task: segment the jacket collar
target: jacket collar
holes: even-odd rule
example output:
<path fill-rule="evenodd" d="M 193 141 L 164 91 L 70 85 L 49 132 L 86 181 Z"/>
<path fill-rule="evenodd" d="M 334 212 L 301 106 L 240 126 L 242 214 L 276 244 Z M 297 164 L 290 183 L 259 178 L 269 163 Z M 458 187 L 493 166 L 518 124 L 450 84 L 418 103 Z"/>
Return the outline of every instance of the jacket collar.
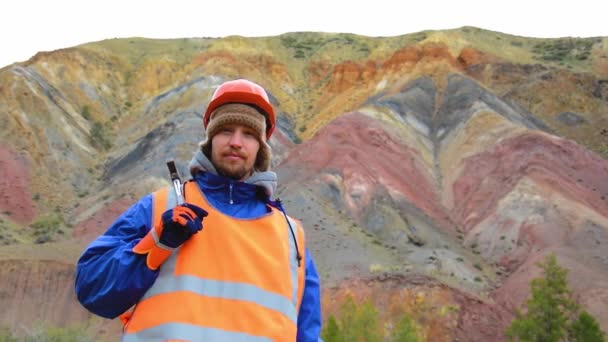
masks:
<path fill-rule="evenodd" d="M 255 172 L 243 182 L 234 181 L 222 176 L 218 175 L 217 171 L 206 155 L 199 149 L 194 155 L 189 165 L 189 169 L 192 177 L 195 178 L 196 174 L 200 172 L 211 173 L 214 177 L 214 184 L 216 179 L 221 180 L 225 184 L 232 182 L 235 184 L 242 183 L 250 184 L 262 188 L 268 197 L 272 197 L 272 196 L 276 190 L 277 184 L 277 177 L 276 173 L 271 171 L 259 172 Z"/>

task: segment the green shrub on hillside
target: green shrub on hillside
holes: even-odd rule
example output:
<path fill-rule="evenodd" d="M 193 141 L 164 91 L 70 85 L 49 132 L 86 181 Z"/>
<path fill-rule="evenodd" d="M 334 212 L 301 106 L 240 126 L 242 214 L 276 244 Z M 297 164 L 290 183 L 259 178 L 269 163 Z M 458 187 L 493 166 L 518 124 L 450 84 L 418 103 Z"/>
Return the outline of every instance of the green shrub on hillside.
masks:
<path fill-rule="evenodd" d="M 13 337 L 14 336 L 10 333 L 9 329 L 0 327 L 0 342 L 16 342 L 17 340 L 17 338 Z"/>
<path fill-rule="evenodd" d="M 526 303 L 526 313 L 516 312 L 516 317 L 506 331 L 506 337 L 511 341 L 549 342 L 570 341 L 601 342 L 604 338 L 597 322 L 590 314 L 585 311 L 580 312 L 580 306 L 574 299 L 567 283 L 567 270 L 557 264 L 556 258 L 553 254 L 546 257 L 544 261 L 538 264 L 543 269 L 543 276 L 532 280 L 530 296 Z"/>
<path fill-rule="evenodd" d="M 421 33 L 417 33 L 413 36 L 413 40 L 416 42 L 420 42 L 426 39 L 427 39 L 427 34 L 423 32 L 419 32 Z"/>
<path fill-rule="evenodd" d="M 82 108 L 81 113 L 83 117 L 87 120 L 89 120 L 91 119 L 91 115 L 90 106 L 86 105 L 85 104 Z"/>
<path fill-rule="evenodd" d="M 315 50 L 319 48 L 325 42 L 319 38 L 311 38 L 297 39 L 302 36 L 297 36 L 298 38 L 291 36 L 282 36 L 281 41 L 282 45 L 286 48 L 295 50 L 293 57 L 299 59 L 307 57 Z"/>
<path fill-rule="evenodd" d="M 332 315 L 330 315 L 327 320 L 324 326 L 322 334 L 323 339 L 328 342 L 333 341 L 335 342 L 339 341 L 343 341 L 343 337 L 341 335 L 340 329 L 337 322 L 335 317 Z"/>
<path fill-rule="evenodd" d="M 393 332 L 391 341 L 400 342 L 418 342 L 418 330 L 413 320 L 408 316 L 404 315 L 395 327 L 395 331 Z"/>
<path fill-rule="evenodd" d="M 37 243 L 43 243 L 53 241 L 56 234 L 62 233 L 61 228 L 63 224 L 63 220 L 58 213 L 51 213 L 39 217 L 30 225 L 33 230 L 32 234 L 36 240 L 34 241 Z"/>
<path fill-rule="evenodd" d="M 328 321 L 334 321 L 324 329 L 322 336 L 325 342 L 368 341 L 366 342 L 382 341 L 381 331 L 378 319 L 378 313 L 372 302 L 366 302 L 360 305 L 355 302 L 352 296 L 348 296 L 342 304 L 340 308 L 340 316 L 336 319 L 332 316 L 328 317 Z"/>
<path fill-rule="evenodd" d="M 15 342 L 19 341 L 30 342 L 93 342 L 95 338 L 89 337 L 84 327 L 67 327 L 65 328 L 40 325 L 23 336 L 16 336 L 9 331 L 11 330 L 4 328 L 0 328 L 0 342 Z"/>
<path fill-rule="evenodd" d="M 573 322 L 569 330 L 569 336 L 571 341 L 583 341 L 587 342 L 596 341 L 604 341 L 604 336 L 598 323 L 593 316 L 586 311 L 582 311 L 577 320 Z"/>
<path fill-rule="evenodd" d="M 583 39 L 565 38 L 563 39 L 559 39 L 541 42 L 537 44 L 533 47 L 533 51 L 536 55 L 535 58 L 546 61 L 585 60 L 589 58 L 593 44 L 596 42 L 592 39 Z"/>
<path fill-rule="evenodd" d="M 110 136 L 111 134 L 109 127 L 106 126 L 99 122 L 95 122 L 92 127 L 90 133 L 90 138 L 91 144 L 99 148 L 107 150 L 111 148 L 112 144 Z"/>
<path fill-rule="evenodd" d="M 348 342 L 352 341 L 371 342 L 379 341 L 414 342 L 418 341 L 418 330 L 415 323 L 405 314 L 391 331 L 385 330 L 380 323 L 378 316 L 379 314 L 377 309 L 371 301 L 367 301 L 359 304 L 355 302 L 352 296 L 347 296 L 341 305 L 337 316 L 330 315 L 324 325 L 322 333 L 322 337 L 325 342 Z"/>
<path fill-rule="evenodd" d="M 318 34 L 287 34 L 280 37 L 281 45 L 285 48 L 291 50 L 294 58 L 300 59 L 309 58 L 322 49 L 329 49 L 329 51 L 339 50 L 339 57 L 335 62 L 346 59 L 350 60 L 360 58 L 369 54 L 373 47 L 369 45 L 370 41 L 362 37 L 358 37 L 354 35 L 342 34 L 333 35 L 330 39 Z M 330 53 L 335 55 L 335 52 Z"/>

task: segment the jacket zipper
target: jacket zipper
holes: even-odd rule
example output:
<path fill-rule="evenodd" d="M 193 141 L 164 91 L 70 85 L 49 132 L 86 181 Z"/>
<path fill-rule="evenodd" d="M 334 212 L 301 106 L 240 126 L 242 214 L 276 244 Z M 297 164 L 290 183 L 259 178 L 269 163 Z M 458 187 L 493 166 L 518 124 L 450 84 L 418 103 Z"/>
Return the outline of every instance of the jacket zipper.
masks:
<path fill-rule="evenodd" d="M 229 202 L 230 204 L 234 204 L 233 197 L 233 184 L 234 183 L 230 182 L 229 187 Z"/>

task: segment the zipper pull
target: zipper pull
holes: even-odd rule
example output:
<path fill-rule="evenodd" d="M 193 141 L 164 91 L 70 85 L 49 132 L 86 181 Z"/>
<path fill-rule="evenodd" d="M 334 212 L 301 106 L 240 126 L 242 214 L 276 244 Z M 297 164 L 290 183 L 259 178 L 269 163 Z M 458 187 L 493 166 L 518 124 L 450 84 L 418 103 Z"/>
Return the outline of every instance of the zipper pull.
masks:
<path fill-rule="evenodd" d="M 230 182 L 229 187 L 229 202 L 230 204 L 234 204 L 233 197 L 233 182 Z"/>

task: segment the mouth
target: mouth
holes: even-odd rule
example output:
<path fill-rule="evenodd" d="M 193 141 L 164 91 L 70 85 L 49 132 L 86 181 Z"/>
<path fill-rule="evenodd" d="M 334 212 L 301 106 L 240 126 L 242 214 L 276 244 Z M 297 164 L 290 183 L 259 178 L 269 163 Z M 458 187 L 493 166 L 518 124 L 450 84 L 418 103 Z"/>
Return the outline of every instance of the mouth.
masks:
<path fill-rule="evenodd" d="M 227 153 L 229 154 L 225 154 L 224 157 L 229 160 L 244 160 L 245 158 L 244 156 L 234 153 Z"/>

